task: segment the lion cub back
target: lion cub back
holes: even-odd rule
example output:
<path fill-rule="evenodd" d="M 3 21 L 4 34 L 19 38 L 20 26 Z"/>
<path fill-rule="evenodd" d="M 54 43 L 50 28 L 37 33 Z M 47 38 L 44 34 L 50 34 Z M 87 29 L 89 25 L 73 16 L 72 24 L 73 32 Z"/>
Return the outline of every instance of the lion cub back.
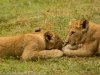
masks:
<path fill-rule="evenodd" d="M 22 46 L 23 40 L 22 36 L 16 36 L 12 37 L 0 37 L 0 56 L 4 55 L 7 56 L 17 56 L 15 55 L 20 56 L 21 55 L 23 51 L 23 47 Z"/>

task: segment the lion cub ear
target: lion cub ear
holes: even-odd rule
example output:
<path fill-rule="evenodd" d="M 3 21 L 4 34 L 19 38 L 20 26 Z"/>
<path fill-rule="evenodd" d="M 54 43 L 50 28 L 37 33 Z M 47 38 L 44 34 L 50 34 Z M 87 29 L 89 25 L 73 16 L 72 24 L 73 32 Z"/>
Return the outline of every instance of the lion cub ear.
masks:
<path fill-rule="evenodd" d="M 73 19 L 70 20 L 69 25 L 74 24 L 74 22 L 77 20 L 73 18 Z"/>
<path fill-rule="evenodd" d="M 87 31 L 89 25 L 89 21 L 85 18 L 82 18 L 80 21 L 80 27 L 81 27 L 83 32 L 86 31 Z"/>
<path fill-rule="evenodd" d="M 37 28 L 39 27 L 35 28 L 34 29 L 35 32 L 40 32 L 41 30 L 41 28 Z"/>
<path fill-rule="evenodd" d="M 53 36 L 54 36 L 52 32 L 51 31 L 47 31 L 45 34 L 45 37 L 46 41 L 51 42 L 53 42 Z"/>

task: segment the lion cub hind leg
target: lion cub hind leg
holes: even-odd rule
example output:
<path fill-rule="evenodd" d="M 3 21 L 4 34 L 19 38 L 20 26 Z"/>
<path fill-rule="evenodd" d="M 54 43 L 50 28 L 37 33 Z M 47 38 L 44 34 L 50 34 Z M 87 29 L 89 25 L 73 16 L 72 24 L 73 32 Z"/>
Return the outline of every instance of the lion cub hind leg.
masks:
<path fill-rule="evenodd" d="M 39 58 L 52 58 L 59 57 L 63 56 L 63 52 L 59 50 L 55 49 L 51 50 L 44 50 L 39 52 L 38 55 Z"/>

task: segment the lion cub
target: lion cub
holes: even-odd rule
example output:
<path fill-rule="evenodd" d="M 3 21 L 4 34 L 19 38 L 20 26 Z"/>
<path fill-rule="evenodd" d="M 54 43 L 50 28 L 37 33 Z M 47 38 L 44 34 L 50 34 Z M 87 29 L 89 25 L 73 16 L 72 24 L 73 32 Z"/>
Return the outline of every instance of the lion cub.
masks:
<path fill-rule="evenodd" d="M 39 58 L 48 58 L 57 57 L 61 57 L 63 54 L 64 53 L 60 50 L 57 49 L 61 49 L 63 44 L 63 42 L 57 34 L 52 31 L 48 30 L 46 30 L 36 29 L 35 32 L 31 33 L 24 34 L 19 36 L 7 37 L 0 37 L 0 57 L 5 56 L 11 56 L 16 57 L 18 56 L 23 58 L 21 59 L 30 60 L 31 60 Z"/>
<path fill-rule="evenodd" d="M 84 18 L 79 20 L 74 19 L 70 20 L 69 25 L 70 23 L 69 31 L 68 29 L 68 34 L 66 39 L 66 43 L 69 44 L 70 44 L 70 49 L 69 46 L 67 45 L 62 49 L 65 55 L 68 56 L 77 56 L 81 57 L 94 56 L 92 55 L 96 54 L 100 55 L 100 25 L 94 23 L 89 21 L 90 20 L 88 20 Z M 81 45 L 81 47 L 78 46 Z"/>

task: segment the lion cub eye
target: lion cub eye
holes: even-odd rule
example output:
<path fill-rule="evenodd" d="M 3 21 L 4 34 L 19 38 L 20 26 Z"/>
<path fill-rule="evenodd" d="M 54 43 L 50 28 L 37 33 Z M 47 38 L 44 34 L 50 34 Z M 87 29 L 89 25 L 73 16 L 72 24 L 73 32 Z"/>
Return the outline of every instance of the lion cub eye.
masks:
<path fill-rule="evenodd" d="M 74 34 L 76 32 L 72 31 L 71 32 L 70 36 Z"/>

